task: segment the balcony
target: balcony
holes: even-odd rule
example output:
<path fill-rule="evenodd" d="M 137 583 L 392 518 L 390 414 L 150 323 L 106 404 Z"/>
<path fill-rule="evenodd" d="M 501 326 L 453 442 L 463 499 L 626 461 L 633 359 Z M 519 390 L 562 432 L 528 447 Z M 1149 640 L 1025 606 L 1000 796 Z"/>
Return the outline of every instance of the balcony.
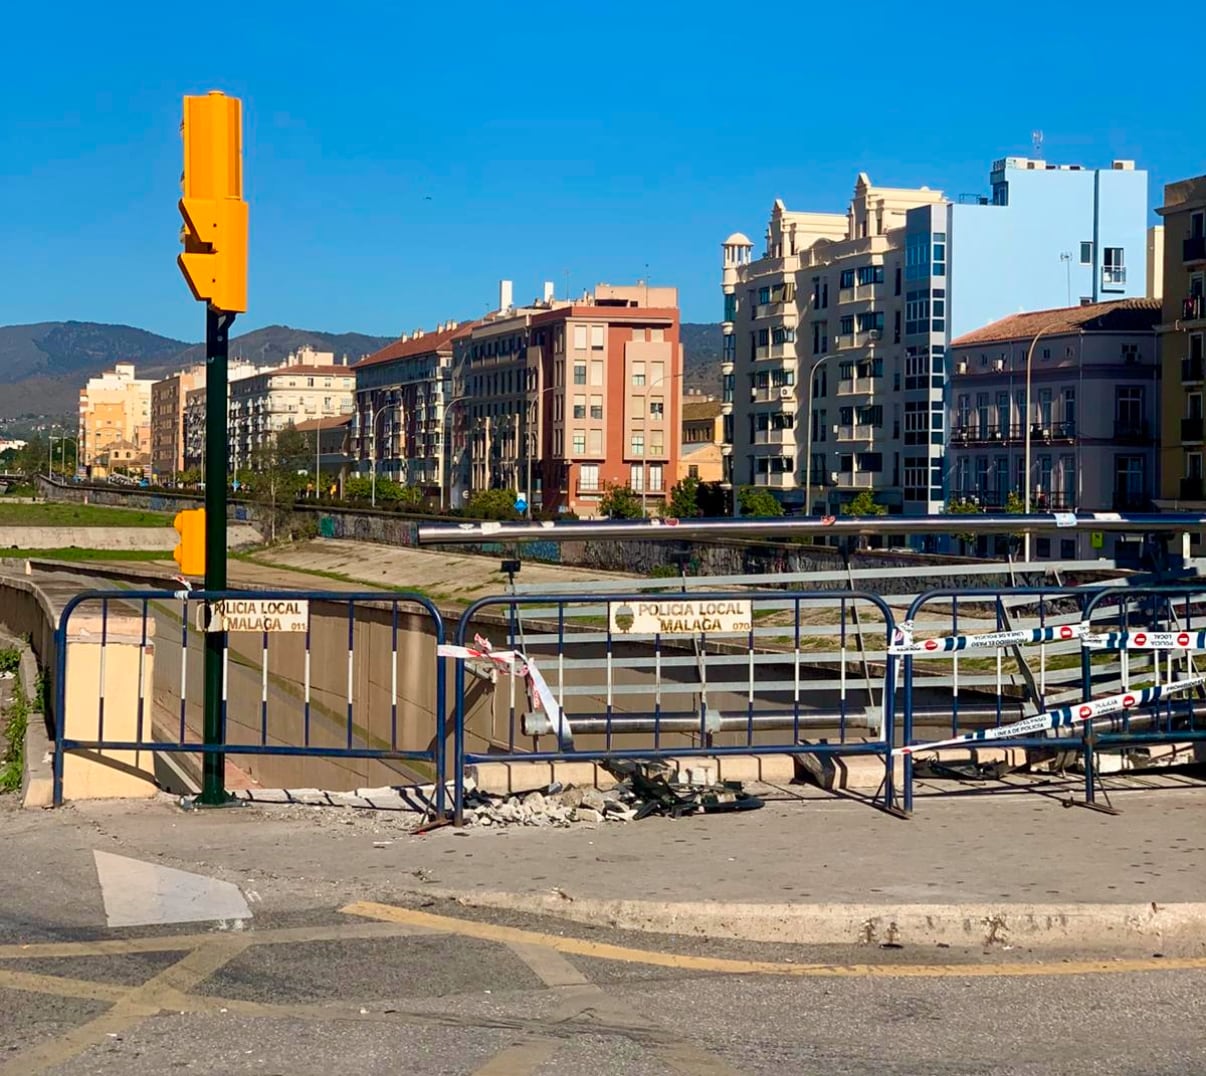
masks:
<path fill-rule="evenodd" d="M 876 484 L 875 480 L 878 472 L 868 472 L 838 473 L 835 485 L 840 488 L 869 489 L 875 488 Z"/>
<path fill-rule="evenodd" d="M 1104 291 L 1125 291 L 1127 277 L 1125 267 L 1119 266 L 1104 266 L 1102 270 L 1101 285 Z"/>
<path fill-rule="evenodd" d="M 1183 358 L 1181 365 L 1181 379 L 1183 383 L 1195 382 L 1199 382 L 1203 381 L 1203 373 L 1204 365 L 1202 356 Z"/>
<path fill-rule="evenodd" d="M 1186 297 L 1183 301 L 1183 310 L 1182 319 L 1187 322 L 1192 322 L 1206 319 L 1206 298 L 1201 295 L 1193 294 Z"/>
<path fill-rule="evenodd" d="M 836 349 L 842 351 L 867 347 L 875 347 L 883 341 L 884 331 L 876 329 L 857 331 L 853 333 L 839 334 L 837 338 Z"/>
<path fill-rule="evenodd" d="M 836 427 L 836 440 L 840 442 L 859 441 L 871 441 L 875 436 L 877 427 L 865 424 L 863 425 L 840 425 Z"/>
<path fill-rule="evenodd" d="M 754 475 L 754 485 L 761 487 L 788 488 L 795 486 L 795 475 L 791 472 L 775 472 L 773 473 L 759 473 Z"/>
<path fill-rule="evenodd" d="M 751 390 L 751 403 L 759 403 L 779 402 L 795 404 L 796 400 L 794 385 L 759 387 Z"/>
<path fill-rule="evenodd" d="M 604 486 L 597 481 L 586 482 L 579 480 L 576 484 L 576 496 L 601 496 L 605 491 Z"/>
<path fill-rule="evenodd" d="M 753 444 L 758 445 L 794 443 L 795 428 L 781 428 L 775 429 L 754 430 Z"/>
<path fill-rule="evenodd" d="M 1203 441 L 1203 418 L 1199 416 L 1182 418 L 1180 426 L 1180 439 L 1182 443 L 1199 443 Z"/>
<path fill-rule="evenodd" d="M 1206 236 L 1193 236 L 1183 240 L 1182 249 L 1182 261 L 1188 265 L 1197 264 L 1206 262 Z"/>
<path fill-rule="evenodd" d="M 1116 419 L 1114 423 L 1114 438 L 1115 442 L 1136 444 L 1150 442 L 1152 438 L 1151 430 L 1148 422 L 1144 420 L 1122 420 Z"/>

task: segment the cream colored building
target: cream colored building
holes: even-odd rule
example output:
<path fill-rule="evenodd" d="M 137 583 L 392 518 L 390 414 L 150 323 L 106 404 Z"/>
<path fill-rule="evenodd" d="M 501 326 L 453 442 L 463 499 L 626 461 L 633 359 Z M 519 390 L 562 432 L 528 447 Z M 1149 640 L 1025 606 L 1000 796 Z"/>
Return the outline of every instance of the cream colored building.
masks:
<path fill-rule="evenodd" d="M 89 380 L 79 393 L 78 438 L 80 466 L 92 466 L 115 442 L 124 441 L 149 454 L 151 445 L 151 391 L 154 381 L 136 378 L 134 363 L 117 363 L 114 369 Z"/>
<path fill-rule="evenodd" d="M 185 391 L 182 409 L 182 470 L 203 469 L 206 414 L 206 390 L 204 376 L 198 386 Z M 243 359 L 231 360 L 228 366 L 228 408 L 229 402 L 230 384 L 265 371 L 272 367 L 257 367 Z"/>
<path fill-rule="evenodd" d="M 343 417 L 354 413 L 356 373 L 347 365 L 315 365 L 303 363 L 257 373 L 232 382 L 230 386 L 228 417 L 229 460 L 232 470 L 254 466 L 257 452 L 267 446 L 275 435 L 289 425 L 297 425 L 311 419 Z"/>
<path fill-rule="evenodd" d="M 724 446 L 722 404 L 710 396 L 687 395 L 683 399 L 682 444 L 677 476 L 679 481 L 689 477 L 705 482 L 720 482 L 723 476 L 724 456 L 722 450 Z"/>
<path fill-rule="evenodd" d="M 206 365 L 201 363 L 154 383 L 151 392 L 151 437 L 150 460 L 153 474 L 159 481 L 172 481 L 177 473 L 184 470 L 184 410 L 187 394 L 190 390 L 205 387 Z"/>

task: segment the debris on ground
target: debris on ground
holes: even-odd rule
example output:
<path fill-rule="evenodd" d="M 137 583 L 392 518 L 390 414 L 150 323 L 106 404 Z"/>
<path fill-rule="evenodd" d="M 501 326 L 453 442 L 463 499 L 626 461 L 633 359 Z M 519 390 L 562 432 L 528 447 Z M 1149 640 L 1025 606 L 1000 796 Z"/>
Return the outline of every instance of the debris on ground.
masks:
<path fill-rule="evenodd" d="M 567 827 L 577 823 L 630 822 L 656 814 L 676 818 L 697 813 L 717 813 L 761 808 L 764 801 L 743 791 L 741 782 L 689 783 L 686 770 L 674 774 L 666 763 L 625 761 L 603 763 L 604 768 L 618 780 L 616 786 L 606 790 L 552 785 L 542 790 L 502 796 L 476 791 L 466 795 L 464 818 L 466 826 L 486 827 L 518 825 Z"/>

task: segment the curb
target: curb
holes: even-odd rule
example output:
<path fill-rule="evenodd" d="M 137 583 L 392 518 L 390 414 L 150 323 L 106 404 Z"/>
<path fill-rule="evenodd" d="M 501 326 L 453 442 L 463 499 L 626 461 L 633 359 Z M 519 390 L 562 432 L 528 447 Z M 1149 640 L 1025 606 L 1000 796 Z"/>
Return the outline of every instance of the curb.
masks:
<path fill-rule="evenodd" d="M 1135 949 L 1170 954 L 1206 951 L 1206 903 L 1046 904 L 858 904 L 816 904 L 629 901 L 582 898 L 557 893 L 455 892 L 431 887 L 413 894 L 427 898 L 446 899 L 467 907 L 549 916 L 576 923 L 657 934 L 674 934 L 793 945 L 889 945 L 971 947 L 990 946 L 1059 949 Z"/>

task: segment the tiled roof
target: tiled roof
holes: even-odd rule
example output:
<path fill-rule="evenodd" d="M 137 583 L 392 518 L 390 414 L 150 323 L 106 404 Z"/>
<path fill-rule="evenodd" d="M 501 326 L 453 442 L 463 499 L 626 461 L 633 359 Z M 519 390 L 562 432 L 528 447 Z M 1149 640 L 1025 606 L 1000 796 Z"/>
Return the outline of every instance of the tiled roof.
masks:
<path fill-rule="evenodd" d="M 719 417 L 722 409 L 720 401 L 708 400 L 693 401 L 688 398 L 683 403 L 683 421 L 702 421 Z"/>
<path fill-rule="evenodd" d="M 311 376 L 318 375 L 322 376 L 335 375 L 352 375 L 354 370 L 349 366 L 317 366 L 296 365 L 264 371 L 259 375 L 252 376 L 307 375 Z M 248 378 L 238 380 L 252 380 Z"/>
<path fill-rule="evenodd" d="M 1161 301 L 1157 299 L 1135 298 L 1079 306 L 1022 313 L 1007 317 L 963 335 L 952 342 L 952 347 L 963 347 L 986 343 L 1032 338 L 1041 331 L 1044 336 L 1086 332 L 1140 332 L 1153 330 L 1161 319 Z"/>
<path fill-rule="evenodd" d="M 417 338 L 413 337 L 407 340 L 399 339 L 356 363 L 356 367 L 364 367 L 381 363 L 436 351 L 450 344 L 453 340 L 470 332 L 480 322 L 466 322 L 440 332 L 425 333 Z"/>

